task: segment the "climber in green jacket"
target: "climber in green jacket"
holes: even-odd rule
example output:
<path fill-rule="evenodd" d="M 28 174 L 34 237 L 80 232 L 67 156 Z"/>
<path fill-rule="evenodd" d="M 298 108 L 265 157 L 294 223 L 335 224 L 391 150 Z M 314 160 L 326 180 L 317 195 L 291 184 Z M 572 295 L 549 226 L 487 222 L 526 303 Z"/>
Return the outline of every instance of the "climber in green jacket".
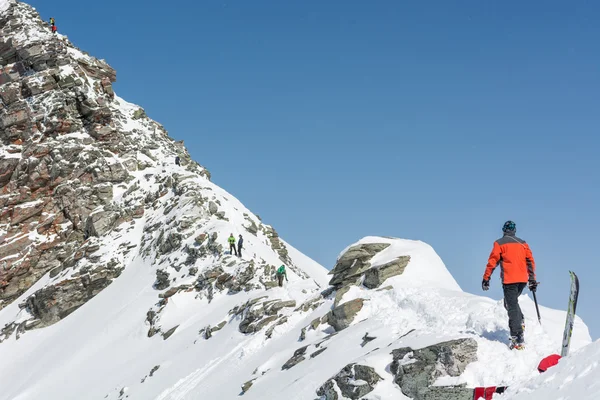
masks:
<path fill-rule="evenodd" d="M 228 241 L 230 248 L 230 254 L 233 255 L 235 254 L 237 256 L 236 244 L 236 240 L 232 233 L 231 232 L 229 239 L 228 237 Z"/>
<path fill-rule="evenodd" d="M 278 269 L 276 275 L 277 273 L 278 285 L 281 287 L 283 284 L 283 279 L 285 276 L 285 280 L 288 281 L 286 270 L 284 265 L 281 265 Z"/>

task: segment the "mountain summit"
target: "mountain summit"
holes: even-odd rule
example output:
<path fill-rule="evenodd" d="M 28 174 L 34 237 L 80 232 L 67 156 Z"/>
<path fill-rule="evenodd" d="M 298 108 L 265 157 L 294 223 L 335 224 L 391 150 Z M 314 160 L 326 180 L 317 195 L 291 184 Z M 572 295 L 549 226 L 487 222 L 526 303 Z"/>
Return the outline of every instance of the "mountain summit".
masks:
<path fill-rule="evenodd" d="M 191 159 L 183 143 L 170 138 L 163 126 L 149 118 L 141 107 L 128 103 L 115 94 L 112 86 L 118 74 L 103 60 L 98 60 L 75 47 L 64 35 L 54 33 L 31 6 L 21 2 L 0 0 L 0 251 L 0 400 L 128 399 L 133 400 L 232 399 L 242 397 L 250 399 L 442 399 L 465 388 L 518 383 L 535 376 L 538 359 L 560 346 L 565 313 L 541 307 L 545 323 L 539 327 L 532 303 L 526 295 L 522 299 L 531 344 L 521 355 L 507 350 L 506 312 L 501 302 L 463 292 L 433 249 L 425 242 L 369 236 L 343 249 L 330 272 L 281 239 L 278 233 L 226 191 L 212 183 L 209 171 Z M 572 345 L 575 350 L 591 342 L 586 326 L 577 318 Z M 276 272 L 283 264 L 288 276 L 280 287 Z M 240 237 L 243 241 L 241 255 L 235 254 Z"/>

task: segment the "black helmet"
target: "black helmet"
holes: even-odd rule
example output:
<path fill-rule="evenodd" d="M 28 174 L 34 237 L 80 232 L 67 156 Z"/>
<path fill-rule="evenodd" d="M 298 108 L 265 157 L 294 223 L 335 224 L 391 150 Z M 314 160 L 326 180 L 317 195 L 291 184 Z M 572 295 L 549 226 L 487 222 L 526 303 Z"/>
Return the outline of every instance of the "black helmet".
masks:
<path fill-rule="evenodd" d="M 515 232 L 516 230 L 516 224 L 512 221 L 508 220 L 510 221 L 506 221 L 502 229 L 503 232 Z"/>

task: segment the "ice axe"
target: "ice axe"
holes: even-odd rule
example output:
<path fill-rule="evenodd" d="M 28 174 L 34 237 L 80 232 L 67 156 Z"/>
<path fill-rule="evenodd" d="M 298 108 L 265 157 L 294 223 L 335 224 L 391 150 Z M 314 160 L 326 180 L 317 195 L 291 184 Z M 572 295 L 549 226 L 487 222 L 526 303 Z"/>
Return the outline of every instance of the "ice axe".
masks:
<path fill-rule="evenodd" d="M 535 305 L 536 310 L 538 318 L 538 320 L 541 326 L 541 318 L 538 305 L 536 294 L 537 285 L 539 285 L 540 282 L 537 282 L 537 283 L 535 290 L 532 291 Z"/>

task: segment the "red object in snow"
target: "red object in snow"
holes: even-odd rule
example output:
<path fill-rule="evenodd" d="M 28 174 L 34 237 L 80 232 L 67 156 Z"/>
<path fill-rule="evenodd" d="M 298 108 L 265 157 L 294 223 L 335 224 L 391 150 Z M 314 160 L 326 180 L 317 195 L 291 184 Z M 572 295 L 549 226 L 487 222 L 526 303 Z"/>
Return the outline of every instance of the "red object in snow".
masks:
<path fill-rule="evenodd" d="M 561 358 L 561 356 L 557 354 L 553 354 L 543 359 L 540 363 L 538 367 L 538 371 L 541 373 L 546 372 L 546 370 L 558 364 L 558 363 Z"/>
<path fill-rule="evenodd" d="M 52 31 L 55 32 L 57 31 L 57 28 L 54 24 L 52 27 Z"/>
<path fill-rule="evenodd" d="M 494 394 L 497 393 L 502 393 L 506 390 L 506 386 L 501 386 L 499 387 L 478 387 L 474 389 L 474 394 L 473 398 L 474 400 L 478 400 L 482 398 L 486 400 L 492 400 Z"/>

